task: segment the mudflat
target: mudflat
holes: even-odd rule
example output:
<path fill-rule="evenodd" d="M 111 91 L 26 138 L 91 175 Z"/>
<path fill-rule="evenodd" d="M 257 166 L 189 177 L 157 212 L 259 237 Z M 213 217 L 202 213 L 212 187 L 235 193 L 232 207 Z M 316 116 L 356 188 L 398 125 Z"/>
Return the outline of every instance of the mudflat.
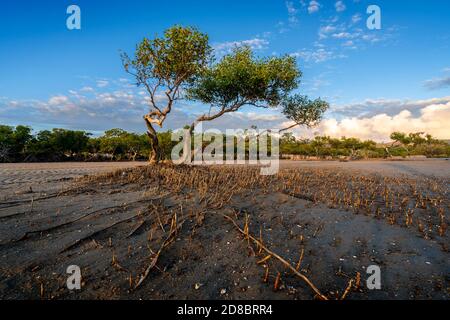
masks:
<path fill-rule="evenodd" d="M 298 161 L 282 160 L 280 166 L 282 168 L 297 168 L 295 167 L 310 168 L 345 169 L 353 172 L 368 173 L 377 173 L 382 175 L 391 176 L 407 175 L 433 178 L 431 177 L 450 178 L 450 159 L 425 159 L 423 160 L 399 160 L 395 161 L 391 160 L 365 160 L 344 162 L 336 161 Z"/>
<path fill-rule="evenodd" d="M 148 167 L 145 162 L 0 164 L 1 197 L 0 202 L 0 299 L 319 299 L 448 299 L 450 292 L 450 272 L 447 224 L 450 206 L 449 191 L 449 160 L 426 160 L 422 161 L 372 161 L 350 162 L 282 161 L 280 173 L 273 176 L 260 176 L 258 168 L 237 166 L 218 167 L 157 165 Z M 66 268 L 71 265 L 80 266 L 82 273 L 82 290 L 68 290 Z M 381 273 L 381 289 L 370 289 L 365 282 L 369 276 L 366 269 L 372 265 L 379 266 Z"/>

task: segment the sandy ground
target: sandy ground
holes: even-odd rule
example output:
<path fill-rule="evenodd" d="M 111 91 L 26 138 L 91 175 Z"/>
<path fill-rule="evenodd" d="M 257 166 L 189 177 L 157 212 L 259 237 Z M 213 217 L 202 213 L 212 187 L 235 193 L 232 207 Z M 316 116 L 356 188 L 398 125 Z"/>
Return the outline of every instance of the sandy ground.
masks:
<path fill-rule="evenodd" d="M 349 170 L 353 172 L 370 173 L 376 173 L 388 176 L 405 174 L 408 175 L 422 177 L 431 177 L 450 178 L 450 160 L 446 159 L 425 159 L 427 160 L 404 161 L 375 160 L 357 161 L 342 162 L 336 161 L 296 161 L 284 160 L 280 161 L 280 168 L 316 168 L 339 169 Z"/>
<path fill-rule="evenodd" d="M 324 296 L 330 299 L 341 298 L 353 278 L 346 299 L 448 299 L 450 292 L 450 274 L 448 232 L 441 228 L 447 224 L 449 211 L 449 162 L 445 160 L 428 161 L 310 162 L 282 161 L 280 174 L 276 177 L 260 178 L 257 169 L 247 168 L 166 167 L 140 167 L 145 163 L 78 163 L 0 164 L 1 197 L 0 206 L 0 299 L 312 299 L 318 297 L 308 284 L 257 245 L 244 237 L 225 216 L 231 217 L 243 230 L 247 222 L 250 234 L 263 241 L 264 246 L 281 256 L 312 282 Z M 82 291 L 69 291 L 66 286 L 66 268 L 70 265 L 79 265 L 83 275 Z M 381 270 L 381 290 L 369 290 L 366 286 L 366 267 L 377 264 Z M 404 213 L 412 215 L 411 224 L 404 224 Z"/>
<path fill-rule="evenodd" d="M 62 162 L 56 163 L 0 163 L 0 199 L 4 200 L 15 194 L 29 191 L 30 189 L 37 192 L 49 192 L 50 190 L 59 189 L 66 187 L 68 181 L 77 178 L 88 175 L 111 171 L 123 168 L 130 168 L 145 164 L 144 162 Z"/>

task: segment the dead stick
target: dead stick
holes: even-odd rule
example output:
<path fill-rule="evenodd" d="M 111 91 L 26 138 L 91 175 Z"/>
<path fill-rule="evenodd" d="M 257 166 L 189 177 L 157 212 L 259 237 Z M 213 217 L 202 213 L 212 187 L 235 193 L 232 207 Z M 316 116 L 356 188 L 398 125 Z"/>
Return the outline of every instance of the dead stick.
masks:
<path fill-rule="evenodd" d="M 347 287 L 344 292 L 343 295 L 342 295 L 340 300 L 344 300 L 347 295 L 350 291 L 352 287 L 353 283 L 353 281 L 355 280 L 351 279 L 350 280 Z"/>
<path fill-rule="evenodd" d="M 170 230 L 170 233 L 161 246 L 158 251 L 152 259 L 149 265 L 146 269 L 144 273 L 141 277 L 139 281 L 136 285 L 134 289 L 136 290 L 145 280 L 148 276 L 151 270 L 155 267 L 159 257 L 164 248 L 168 246 L 172 241 L 173 237 L 182 226 L 184 222 L 184 220 L 180 225 Z"/>
<path fill-rule="evenodd" d="M 246 234 L 231 217 L 225 215 L 223 216 L 234 224 L 234 225 L 239 231 L 241 233 L 245 236 L 249 238 L 258 245 L 265 251 L 277 259 L 293 272 L 295 274 L 307 283 L 314 292 L 323 300 L 328 300 L 328 298 L 322 294 L 312 282 L 305 276 L 298 271 L 288 262 L 280 256 L 269 249 L 265 246 L 258 240 L 248 233 Z"/>
<path fill-rule="evenodd" d="M 299 270 L 303 259 L 304 253 L 304 248 L 302 248 L 298 262 L 296 266 L 296 270 L 298 271 Z"/>

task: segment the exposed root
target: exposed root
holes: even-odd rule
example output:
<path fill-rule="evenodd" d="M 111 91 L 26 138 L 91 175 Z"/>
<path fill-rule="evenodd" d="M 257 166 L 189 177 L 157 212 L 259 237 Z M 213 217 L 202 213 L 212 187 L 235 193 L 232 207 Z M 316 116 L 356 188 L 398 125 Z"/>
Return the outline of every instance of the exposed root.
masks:
<path fill-rule="evenodd" d="M 127 222 L 134 219 L 140 215 L 142 214 L 140 213 L 137 214 L 122 220 L 120 220 L 106 227 L 96 231 L 92 232 L 85 236 L 77 240 L 71 244 L 67 246 L 61 251 L 59 252 L 62 253 L 68 251 L 76 247 L 86 240 L 91 238 L 115 226 L 122 223 Z"/>
<path fill-rule="evenodd" d="M 18 242 L 26 239 L 29 235 L 37 233 L 41 233 L 53 231 L 60 228 L 74 223 L 84 219 L 89 216 L 102 211 L 109 210 L 121 207 L 122 205 L 116 206 L 118 205 L 114 206 L 113 206 L 96 210 L 85 214 L 73 220 L 60 224 L 50 227 L 42 229 L 34 230 L 26 232 L 23 236 L 17 239 L 9 241 L 9 242 L 1 244 L 2 245 L 10 243 Z"/>
<path fill-rule="evenodd" d="M 136 234 L 142 227 L 145 223 L 147 221 L 143 220 L 139 222 L 136 226 L 127 236 L 127 238 L 129 238 Z"/>
<path fill-rule="evenodd" d="M 42 197 L 36 198 L 27 199 L 23 200 L 17 200 L 5 202 L 1 202 L 0 205 L 0 209 L 8 208 L 21 205 L 22 204 L 29 202 L 34 202 L 38 201 L 45 200 L 57 197 L 63 194 L 61 193 L 58 193 L 54 194 Z"/>

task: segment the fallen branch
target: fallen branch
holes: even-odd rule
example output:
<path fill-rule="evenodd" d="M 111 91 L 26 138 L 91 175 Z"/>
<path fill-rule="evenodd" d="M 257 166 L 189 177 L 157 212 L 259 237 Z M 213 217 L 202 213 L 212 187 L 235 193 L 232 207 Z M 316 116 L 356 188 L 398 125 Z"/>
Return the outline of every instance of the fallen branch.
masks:
<path fill-rule="evenodd" d="M 296 266 L 296 270 L 299 271 L 301 266 L 302 261 L 304 256 L 304 248 L 302 248 L 298 262 Z"/>
<path fill-rule="evenodd" d="M 144 273 L 140 278 L 134 289 L 136 290 L 143 283 L 150 273 L 151 270 L 155 267 L 161 253 L 162 253 L 163 249 L 167 247 L 173 240 L 174 235 L 175 235 L 182 226 L 184 222 L 184 221 L 179 225 L 177 227 L 176 222 L 176 213 L 172 219 L 172 223 L 171 228 L 169 234 L 162 244 L 158 251 L 155 253 L 149 265 L 146 269 Z"/>
<path fill-rule="evenodd" d="M 344 292 L 340 299 L 340 300 L 344 300 L 347 295 L 350 291 L 353 285 L 353 283 L 354 279 L 350 279 L 350 280 L 347 287 Z"/>
<path fill-rule="evenodd" d="M 296 198 L 312 202 L 315 202 L 315 199 L 313 197 L 305 195 L 292 192 L 291 192 L 287 190 L 283 190 L 282 193 L 290 196 Z"/>
<path fill-rule="evenodd" d="M 321 293 L 318 289 L 306 276 L 302 274 L 298 271 L 287 261 L 280 256 L 269 249 L 262 243 L 257 239 L 253 237 L 250 233 L 247 233 L 239 227 L 239 226 L 231 217 L 224 215 L 225 218 L 233 223 L 233 224 L 246 238 L 250 239 L 270 255 L 277 259 L 295 274 L 308 284 L 308 285 L 317 295 L 320 299 L 325 300 L 329 299 Z"/>

